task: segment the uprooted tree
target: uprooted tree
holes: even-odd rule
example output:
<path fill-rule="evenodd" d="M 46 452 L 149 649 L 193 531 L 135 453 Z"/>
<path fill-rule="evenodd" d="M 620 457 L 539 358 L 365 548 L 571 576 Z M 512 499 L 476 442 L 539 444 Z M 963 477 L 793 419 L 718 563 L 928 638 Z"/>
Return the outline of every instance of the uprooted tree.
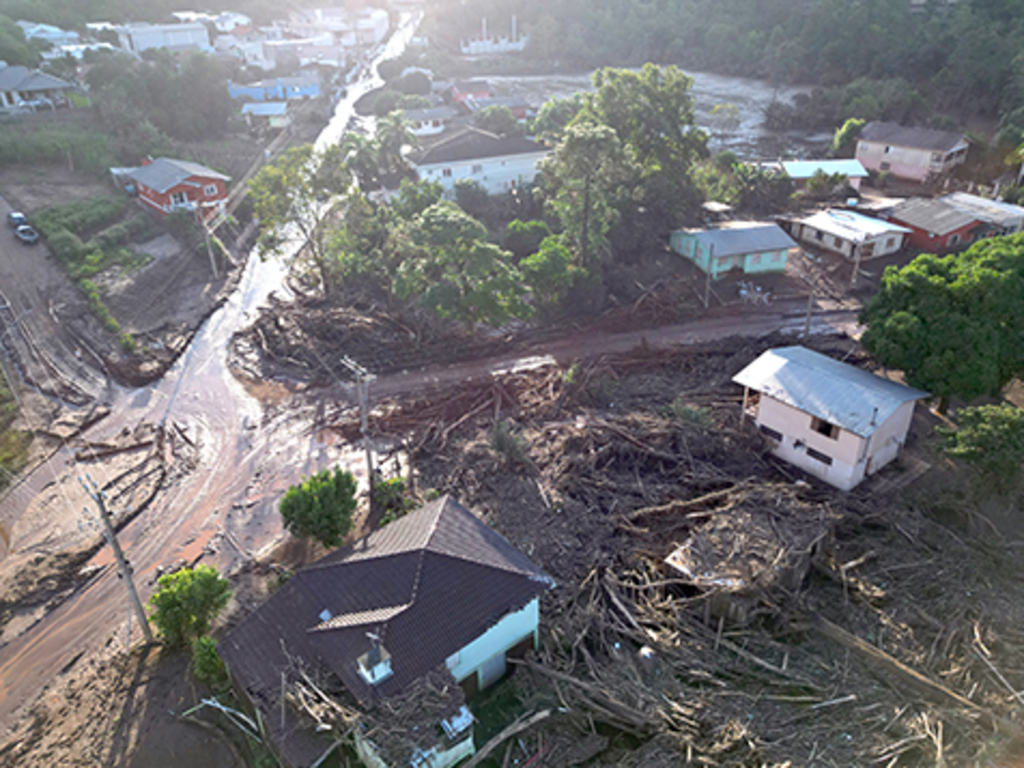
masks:
<path fill-rule="evenodd" d="M 306 478 L 299 484 L 288 489 L 281 500 L 279 509 L 286 529 L 294 535 L 315 539 L 328 548 L 338 547 L 351 527 L 353 514 L 357 505 L 356 497 L 357 483 L 351 472 L 336 468 L 332 470 L 324 470 Z"/>

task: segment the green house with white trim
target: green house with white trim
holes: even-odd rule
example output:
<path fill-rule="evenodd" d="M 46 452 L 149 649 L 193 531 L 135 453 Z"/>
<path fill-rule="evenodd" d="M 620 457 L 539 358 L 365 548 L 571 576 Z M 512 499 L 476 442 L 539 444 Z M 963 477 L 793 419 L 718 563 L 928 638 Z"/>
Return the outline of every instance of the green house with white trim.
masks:
<path fill-rule="evenodd" d="M 673 251 L 692 262 L 704 272 L 710 272 L 712 279 L 718 279 L 727 272 L 736 269 L 751 275 L 784 271 L 790 252 L 798 248 L 798 244 L 776 224 L 763 222 L 727 222 L 710 229 L 684 229 L 671 232 L 670 245 Z"/>

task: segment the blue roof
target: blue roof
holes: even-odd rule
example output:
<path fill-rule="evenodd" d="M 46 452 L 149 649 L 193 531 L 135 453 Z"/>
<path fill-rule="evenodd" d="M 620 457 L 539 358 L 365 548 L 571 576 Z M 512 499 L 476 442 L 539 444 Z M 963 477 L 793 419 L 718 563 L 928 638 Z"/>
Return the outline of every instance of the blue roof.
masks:
<path fill-rule="evenodd" d="M 247 103 L 242 106 L 242 115 L 252 115 L 261 117 L 280 116 L 286 115 L 288 107 L 287 102 L 259 102 L 255 103 Z"/>
<path fill-rule="evenodd" d="M 781 164 L 786 173 L 790 178 L 799 180 L 812 178 L 819 170 L 829 175 L 840 174 L 849 178 L 863 178 L 868 176 L 867 171 L 859 160 L 853 159 L 838 159 L 836 160 L 790 160 L 782 161 Z"/>

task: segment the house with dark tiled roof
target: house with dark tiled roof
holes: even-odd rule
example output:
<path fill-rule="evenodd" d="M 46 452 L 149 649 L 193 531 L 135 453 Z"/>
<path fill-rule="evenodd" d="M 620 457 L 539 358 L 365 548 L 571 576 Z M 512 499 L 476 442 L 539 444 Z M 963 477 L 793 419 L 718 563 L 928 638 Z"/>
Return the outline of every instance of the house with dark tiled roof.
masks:
<path fill-rule="evenodd" d="M 508 657 L 522 654 L 536 645 L 540 596 L 555 585 L 552 578 L 504 538 L 450 496 L 442 497 L 299 571 L 261 607 L 247 617 L 224 638 L 218 648 L 234 678 L 256 707 L 261 708 L 288 765 L 310 765 L 331 742 L 318 744 L 298 728 L 294 715 L 280 705 L 281 680 L 298 660 L 309 668 L 331 673 L 364 709 L 402 696 L 416 682 L 439 668 L 470 695 L 503 677 Z M 447 745 L 445 752 L 472 755 L 471 739 Z"/>
<path fill-rule="evenodd" d="M 421 180 L 439 182 L 449 196 L 453 193 L 456 182 L 462 179 L 476 181 L 490 194 L 500 194 L 533 182 L 538 174 L 540 162 L 550 154 L 551 149 L 543 144 L 522 136 L 500 136 L 475 128 L 467 127 L 431 145 L 421 147 L 405 157 L 417 172 Z"/>
<path fill-rule="evenodd" d="M 895 177 L 921 182 L 944 174 L 965 161 L 970 146 L 964 133 L 903 126 L 891 123 L 871 122 L 863 128 L 858 138 L 856 156 L 865 168 L 871 171 L 891 173 Z"/>

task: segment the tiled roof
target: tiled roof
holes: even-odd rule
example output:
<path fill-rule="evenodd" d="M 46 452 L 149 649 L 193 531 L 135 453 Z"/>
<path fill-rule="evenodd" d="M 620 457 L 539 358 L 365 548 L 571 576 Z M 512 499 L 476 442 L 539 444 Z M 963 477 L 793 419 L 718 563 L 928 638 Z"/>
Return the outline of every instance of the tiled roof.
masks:
<path fill-rule="evenodd" d="M 447 495 L 297 572 L 276 594 L 232 630 L 219 645 L 221 653 L 234 675 L 256 703 L 273 701 L 279 688 L 281 671 L 289 666 L 289 656 L 329 667 L 358 699 L 368 702 L 394 695 L 495 625 L 504 616 L 518 610 L 552 586 L 554 581 L 508 541 Z M 378 637 L 391 658 L 392 675 L 373 687 L 358 672 L 357 660 L 371 648 L 368 631 Z"/>
<path fill-rule="evenodd" d="M 897 383 L 803 347 L 795 346 L 769 350 L 733 377 L 733 381 L 861 436 L 867 438 L 905 402 L 929 397 L 929 393 Z"/>
<path fill-rule="evenodd" d="M 940 199 L 912 198 L 893 207 L 890 216 L 895 220 L 936 235 L 943 235 L 957 230 L 976 222 L 981 223 L 977 214 L 966 211 Z"/>
<path fill-rule="evenodd" d="M 870 122 L 862 130 L 858 138 L 864 141 L 925 150 L 947 152 L 967 143 L 964 133 L 942 131 L 924 128 L 908 127 L 890 123 Z"/>
<path fill-rule="evenodd" d="M 548 148 L 542 144 L 521 136 L 510 136 L 500 137 L 494 134 L 474 128 L 466 128 L 436 143 L 413 152 L 407 158 L 413 165 L 420 166 L 486 158 L 549 152 Z"/>
<path fill-rule="evenodd" d="M 713 246 L 715 258 L 721 257 L 790 249 L 797 247 L 796 242 L 774 223 L 749 222 L 732 222 L 710 229 L 692 229 L 682 230 L 696 239 L 705 252 Z"/>
<path fill-rule="evenodd" d="M 227 176 L 199 164 L 187 161 L 161 157 L 156 159 L 150 164 L 133 169 L 127 175 L 138 183 L 147 187 L 159 193 L 164 193 L 193 176 L 205 179 L 219 179 L 225 181 L 231 180 Z"/>

